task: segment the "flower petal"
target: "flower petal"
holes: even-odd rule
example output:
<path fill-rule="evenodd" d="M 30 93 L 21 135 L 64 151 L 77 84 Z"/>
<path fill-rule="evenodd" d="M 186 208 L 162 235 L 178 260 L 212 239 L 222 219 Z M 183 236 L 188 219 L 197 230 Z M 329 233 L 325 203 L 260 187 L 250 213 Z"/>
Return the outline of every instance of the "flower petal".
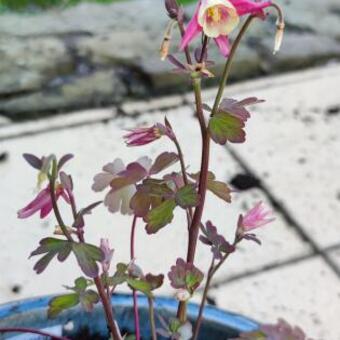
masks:
<path fill-rule="evenodd" d="M 201 1 L 200 1 L 195 11 L 194 15 L 189 23 L 187 27 L 184 35 L 181 42 L 180 49 L 183 50 L 196 36 L 202 32 L 202 27 L 199 25 L 198 20 L 198 13 L 201 5 Z"/>
<path fill-rule="evenodd" d="M 229 40 L 227 36 L 222 36 L 222 35 L 214 39 L 216 44 L 217 45 L 219 49 L 221 54 L 226 57 L 228 56 L 230 51 L 230 47 Z"/>
<path fill-rule="evenodd" d="M 262 14 L 263 9 L 271 5 L 272 2 L 270 1 L 255 2 L 250 0 L 229 0 L 235 7 L 239 15 L 252 14 Z"/>
<path fill-rule="evenodd" d="M 49 188 L 45 188 L 37 195 L 35 199 L 22 209 L 18 211 L 18 218 L 23 219 L 29 217 L 35 213 L 40 210 L 50 201 L 50 197 Z"/>
<path fill-rule="evenodd" d="M 109 186 L 111 181 L 114 179 L 114 175 L 113 175 L 110 173 L 98 173 L 94 178 L 94 182 L 92 186 L 92 190 L 96 192 L 98 192 L 102 191 L 107 187 Z"/>

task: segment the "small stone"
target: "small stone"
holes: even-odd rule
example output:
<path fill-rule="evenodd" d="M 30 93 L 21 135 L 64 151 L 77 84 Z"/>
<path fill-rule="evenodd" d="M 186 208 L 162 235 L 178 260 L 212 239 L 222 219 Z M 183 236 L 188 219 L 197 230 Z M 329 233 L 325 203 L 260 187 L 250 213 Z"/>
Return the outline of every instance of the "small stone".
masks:
<path fill-rule="evenodd" d="M 13 288 L 11 289 L 14 294 L 19 294 L 21 292 L 22 288 L 20 285 L 17 284 L 11 287 Z"/>

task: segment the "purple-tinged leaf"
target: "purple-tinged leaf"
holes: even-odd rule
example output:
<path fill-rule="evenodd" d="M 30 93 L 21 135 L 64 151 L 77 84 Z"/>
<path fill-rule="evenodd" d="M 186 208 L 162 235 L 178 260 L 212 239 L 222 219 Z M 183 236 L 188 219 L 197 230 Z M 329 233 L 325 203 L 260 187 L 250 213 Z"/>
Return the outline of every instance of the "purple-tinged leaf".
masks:
<path fill-rule="evenodd" d="M 150 284 L 151 290 L 155 290 L 159 288 L 163 285 L 164 279 L 164 274 L 154 275 L 150 273 L 149 273 L 145 276 L 145 280 Z"/>
<path fill-rule="evenodd" d="M 199 203 L 199 196 L 196 191 L 196 185 L 192 184 L 189 184 L 179 189 L 176 193 L 175 198 L 177 205 L 178 205 L 184 209 L 186 209 L 190 207 L 194 207 L 198 205 Z"/>
<path fill-rule="evenodd" d="M 135 184 L 140 181 L 148 175 L 147 171 L 141 164 L 137 162 L 134 162 L 129 164 L 125 170 L 119 173 L 117 177 L 112 180 L 110 184 L 112 189 L 112 190 L 117 191 L 129 185 Z"/>
<path fill-rule="evenodd" d="M 224 112 L 217 112 L 214 116 L 210 118 L 209 125 L 209 130 L 211 137 L 217 144 L 224 145 L 228 142 L 233 143 L 243 143 L 245 140 L 245 132 L 243 129 L 245 126 L 244 122 L 240 119 Z"/>
<path fill-rule="evenodd" d="M 59 172 L 65 164 L 75 156 L 72 154 L 67 154 L 63 156 L 62 156 L 59 161 L 57 166 L 58 170 Z"/>
<path fill-rule="evenodd" d="M 179 158 L 177 154 L 169 152 L 164 152 L 157 157 L 150 170 L 150 175 L 158 174 L 160 172 L 164 170 L 179 161 Z"/>
<path fill-rule="evenodd" d="M 150 209 L 151 203 L 151 199 L 148 193 L 143 192 L 141 191 L 137 191 L 131 199 L 130 203 L 130 207 L 134 212 L 134 214 L 138 217 L 142 217 L 144 218 L 148 213 Z"/>
<path fill-rule="evenodd" d="M 211 250 L 216 260 L 220 260 L 223 258 L 223 254 L 229 254 L 235 251 L 235 247 L 225 240 L 225 239 L 222 235 L 218 234 L 217 229 L 210 221 L 208 221 L 205 228 L 202 224 L 201 229 L 203 234 L 199 238 L 201 242 L 207 245 L 211 246 Z"/>
<path fill-rule="evenodd" d="M 178 70 L 186 71 L 187 70 L 186 66 L 177 59 L 177 58 L 170 54 L 169 56 L 168 54 L 168 59 L 172 64 L 178 68 Z"/>
<path fill-rule="evenodd" d="M 251 234 L 247 233 L 249 234 L 245 234 L 242 236 L 242 240 L 243 239 L 255 242 L 256 243 L 261 246 L 262 244 L 262 243 L 257 237 L 255 234 Z"/>
<path fill-rule="evenodd" d="M 72 178 L 71 176 L 66 174 L 65 172 L 61 171 L 59 175 L 62 186 L 69 192 L 72 192 L 73 190 L 73 183 Z"/>
<path fill-rule="evenodd" d="M 36 156 L 32 154 L 26 153 L 24 155 L 23 153 L 23 158 L 34 168 L 38 170 L 41 170 L 42 164 L 42 160 L 40 159 Z"/>
<path fill-rule="evenodd" d="M 84 208 L 79 211 L 72 226 L 72 227 L 77 228 L 83 228 L 85 223 L 84 221 L 84 217 L 85 215 L 89 215 L 91 214 L 93 209 L 94 209 L 102 203 L 102 201 L 98 201 L 94 203 L 93 203 L 88 206 Z"/>
<path fill-rule="evenodd" d="M 176 289 L 186 289 L 191 295 L 198 288 L 204 277 L 203 273 L 196 267 L 191 263 L 185 262 L 182 258 L 178 258 L 175 265 L 171 267 L 169 274 L 168 272 L 168 277 L 170 281 L 172 287 Z"/>
<path fill-rule="evenodd" d="M 94 278 L 98 276 L 99 270 L 97 262 L 102 262 L 104 259 L 104 255 L 101 249 L 93 245 L 88 244 L 84 243 L 72 243 L 72 249 L 76 257 L 78 263 L 84 274 L 89 277 Z"/>
<path fill-rule="evenodd" d="M 264 100 L 260 100 L 255 97 L 251 97 L 245 99 L 241 101 L 238 101 L 234 99 L 229 98 L 223 99 L 219 107 L 219 111 L 229 114 L 235 117 L 240 119 L 244 122 L 246 122 L 250 117 L 250 112 L 244 107 L 246 106 L 264 102 Z"/>
<path fill-rule="evenodd" d="M 231 201 L 231 191 L 227 184 L 223 182 L 215 180 L 215 175 L 211 172 L 209 172 L 208 175 L 207 185 L 207 189 L 217 196 L 218 197 L 228 203 L 232 202 Z M 197 182 L 198 182 L 200 177 L 200 173 L 196 173 L 198 174 L 189 174 L 190 177 Z"/>
<path fill-rule="evenodd" d="M 153 234 L 157 232 L 168 224 L 172 221 L 174 216 L 173 212 L 176 206 L 176 203 L 174 199 L 169 199 L 171 200 L 167 200 L 162 203 L 157 207 L 151 210 L 147 215 L 145 219 L 147 223 L 146 228 L 147 233 L 149 234 Z"/>

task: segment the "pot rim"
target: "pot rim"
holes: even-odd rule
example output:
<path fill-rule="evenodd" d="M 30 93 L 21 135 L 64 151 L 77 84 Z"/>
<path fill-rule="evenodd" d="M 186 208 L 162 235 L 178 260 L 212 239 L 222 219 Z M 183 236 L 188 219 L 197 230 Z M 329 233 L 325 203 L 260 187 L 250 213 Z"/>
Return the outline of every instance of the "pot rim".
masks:
<path fill-rule="evenodd" d="M 207 305 L 204 311 L 204 317 L 205 321 L 216 323 L 226 327 L 229 327 L 242 332 L 248 332 L 257 330 L 260 325 L 256 321 L 235 313 L 222 310 L 213 306 Z M 48 295 L 44 296 L 19 300 L 2 304 L 0 304 L 0 320 L 16 314 L 26 313 L 36 309 L 40 309 L 47 308 L 49 300 L 58 295 Z M 176 314 L 178 301 L 170 297 L 164 297 L 156 297 L 154 304 L 155 309 L 161 308 L 167 310 L 171 313 Z M 118 293 L 112 296 L 112 304 L 127 307 L 132 305 L 132 298 L 131 294 Z M 195 319 L 199 310 L 199 306 L 194 303 L 188 303 L 188 317 Z M 143 295 L 138 295 L 138 303 L 140 308 L 148 308 L 148 299 Z"/>

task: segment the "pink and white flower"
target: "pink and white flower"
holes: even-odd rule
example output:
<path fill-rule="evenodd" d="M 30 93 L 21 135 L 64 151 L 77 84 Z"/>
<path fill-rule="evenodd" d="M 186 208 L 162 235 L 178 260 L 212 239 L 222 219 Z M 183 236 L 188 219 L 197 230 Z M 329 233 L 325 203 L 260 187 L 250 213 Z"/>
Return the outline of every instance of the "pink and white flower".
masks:
<path fill-rule="evenodd" d="M 189 23 L 181 43 L 181 49 L 183 49 L 198 35 L 202 32 L 208 37 L 214 39 L 222 55 L 228 56 L 229 52 L 229 42 L 228 35 L 238 26 L 241 16 L 248 14 L 263 16 L 264 15 L 263 10 L 267 7 L 271 5 L 271 1 L 259 1 L 259 2 L 248 0 L 200 0 L 193 17 Z"/>
<path fill-rule="evenodd" d="M 31 216 L 40 210 L 40 218 L 44 218 L 51 212 L 53 208 L 49 184 L 45 189 L 41 190 L 37 196 L 26 206 L 22 209 L 18 211 L 18 218 L 23 219 L 27 218 Z M 55 195 L 57 200 L 62 196 L 66 202 L 70 203 L 69 198 L 62 185 L 56 185 Z"/>
<path fill-rule="evenodd" d="M 248 232 L 252 230 L 263 226 L 275 220 L 275 219 L 272 215 L 272 211 L 266 209 L 263 203 L 264 202 L 259 202 L 243 216 L 241 214 L 239 222 L 239 227 L 241 227 L 244 232 Z"/>
<path fill-rule="evenodd" d="M 160 138 L 165 135 L 169 137 L 169 138 L 173 138 L 173 132 L 168 128 L 162 124 L 158 123 L 150 127 L 130 129 L 128 134 L 124 135 L 123 138 L 125 139 L 128 146 L 140 146 L 148 144 Z"/>

